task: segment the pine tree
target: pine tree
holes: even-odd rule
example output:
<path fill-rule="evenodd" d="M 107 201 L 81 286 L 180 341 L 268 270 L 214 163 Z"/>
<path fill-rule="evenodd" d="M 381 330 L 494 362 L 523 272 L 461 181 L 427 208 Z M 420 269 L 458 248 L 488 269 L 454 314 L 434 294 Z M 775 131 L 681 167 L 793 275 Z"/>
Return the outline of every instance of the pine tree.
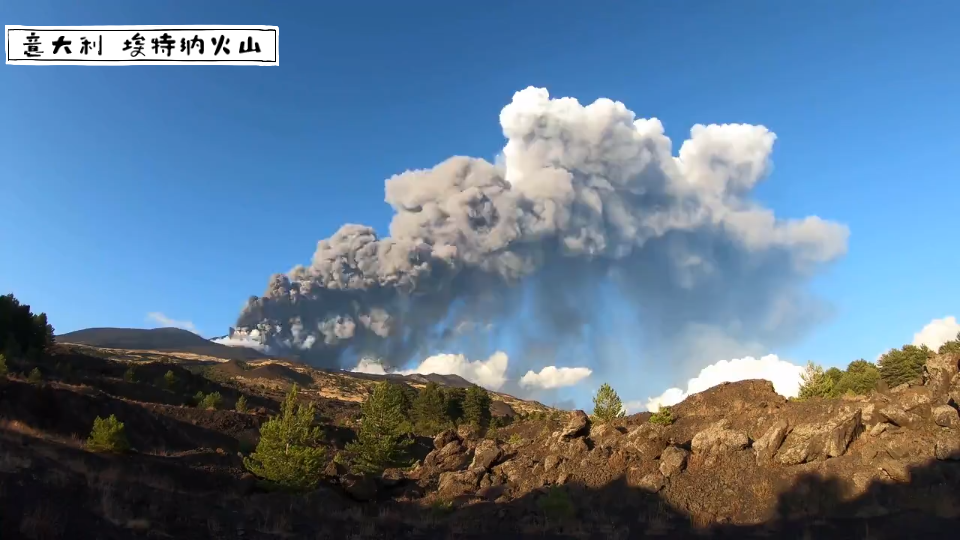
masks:
<path fill-rule="evenodd" d="M 938 348 L 938 354 L 944 354 L 953 353 L 960 354 L 960 332 L 957 333 L 956 339 L 946 342 Z"/>
<path fill-rule="evenodd" d="M 870 393 L 877 385 L 880 380 L 880 374 L 877 366 L 860 358 L 850 363 L 847 368 L 833 388 L 831 395 L 835 397 L 842 396 L 849 392 L 858 395 L 865 395 Z"/>
<path fill-rule="evenodd" d="M 447 418 L 443 392 L 438 384 L 430 381 L 419 393 L 412 403 L 411 416 L 416 429 L 420 434 L 432 436 L 446 428 L 450 423 Z"/>
<path fill-rule="evenodd" d="M 376 385 L 372 393 L 361 406 L 361 420 L 356 440 L 348 444 L 345 449 L 350 456 L 354 467 L 361 472 L 376 474 L 391 466 L 399 464 L 404 450 L 411 442 L 406 436 L 411 431 L 404 406 L 406 399 L 400 386 L 384 381 Z"/>
<path fill-rule="evenodd" d="M 490 407 L 491 399 L 487 391 L 478 385 L 473 385 L 466 390 L 463 403 L 463 417 L 464 421 L 478 428 L 486 428 L 489 424 L 491 416 Z"/>
<path fill-rule="evenodd" d="M 164 380 L 165 384 L 168 389 L 173 390 L 177 384 L 178 380 L 176 376 L 172 370 L 168 370 L 164 376 Z"/>
<path fill-rule="evenodd" d="M 254 453 L 244 459 L 244 464 L 252 473 L 281 485 L 297 489 L 310 489 L 316 486 L 324 466 L 325 450 L 319 446 L 321 438 L 321 430 L 313 425 L 315 412 L 312 404 L 304 405 L 297 403 L 298 386 L 293 384 L 282 406 L 281 414 L 271 418 L 260 427 L 260 439 Z"/>
<path fill-rule="evenodd" d="M 932 351 L 924 345 L 920 347 L 912 345 L 905 345 L 900 350 L 892 349 L 880 357 L 878 364 L 881 379 L 891 388 L 920 379 L 924 366 Z"/>
<path fill-rule="evenodd" d="M 621 400 L 615 390 L 609 384 L 604 383 L 599 389 L 596 395 L 593 399 L 594 407 L 593 416 L 597 421 L 604 422 L 623 417 L 625 413 Z"/>
<path fill-rule="evenodd" d="M 6 358 L 4 354 L 0 353 L 0 377 L 5 377 L 8 372 L 8 367 L 6 362 Z"/>
<path fill-rule="evenodd" d="M 40 371 L 36 366 L 30 371 L 27 381 L 33 384 L 38 384 L 42 382 L 42 375 Z"/>
<path fill-rule="evenodd" d="M 829 397 L 833 391 L 834 385 L 834 380 L 826 373 L 822 367 L 809 360 L 801 376 L 801 384 L 798 391 L 798 399 L 802 400 L 817 397 Z"/>
<path fill-rule="evenodd" d="M 246 413 L 248 409 L 248 405 L 245 396 L 241 395 L 236 402 L 235 407 L 235 411 L 242 413 Z"/>
<path fill-rule="evenodd" d="M 115 415 L 110 415 L 110 417 L 104 419 L 99 416 L 95 418 L 92 430 L 86 444 L 87 449 L 96 452 L 114 452 L 118 453 L 127 451 L 130 447 L 126 437 L 124 424 L 117 419 Z"/>
<path fill-rule="evenodd" d="M 461 388 L 443 388 L 442 392 L 444 400 L 444 407 L 447 420 L 453 425 L 458 425 L 463 418 L 464 414 L 465 389 Z"/>

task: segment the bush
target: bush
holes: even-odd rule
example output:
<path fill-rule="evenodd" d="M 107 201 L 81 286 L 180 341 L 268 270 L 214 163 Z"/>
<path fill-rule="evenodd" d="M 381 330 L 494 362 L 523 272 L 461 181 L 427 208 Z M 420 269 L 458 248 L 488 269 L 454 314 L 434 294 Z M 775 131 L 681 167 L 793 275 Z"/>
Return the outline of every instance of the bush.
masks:
<path fill-rule="evenodd" d="M 360 424 L 356 440 L 348 443 L 345 449 L 350 456 L 353 466 L 358 470 L 365 473 L 379 473 L 388 467 L 402 464 L 400 460 L 404 450 L 411 442 L 406 436 L 410 429 L 404 406 L 406 401 L 402 389 L 397 385 L 384 380 L 375 386 L 373 392 L 362 404 Z"/>
<path fill-rule="evenodd" d="M 118 421 L 115 415 L 111 415 L 106 420 L 98 416 L 94 421 L 93 428 L 85 446 L 90 450 L 96 452 L 108 452 L 121 453 L 127 451 L 130 447 L 125 434 L 125 428 L 123 423 Z"/>
<path fill-rule="evenodd" d="M 593 417 L 600 422 L 606 422 L 614 419 L 623 417 L 625 413 L 621 400 L 615 390 L 609 384 L 604 383 L 599 389 L 596 395 L 593 399 L 594 405 Z"/>
<path fill-rule="evenodd" d="M 820 365 L 809 361 L 806 366 L 804 373 L 801 374 L 801 383 L 798 394 L 797 399 L 803 400 L 815 397 L 831 397 L 834 387 L 834 378 L 827 374 Z M 842 374 L 838 369 L 832 368 L 838 373 Z"/>
<path fill-rule="evenodd" d="M 313 427 L 314 409 L 313 404 L 305 405 L 297 403 L 298 386 L 294 383 L 283 404 L 281 414 L 265 422 L 260 429 L 260 439 L 254 453 L 242 460 L 247 469 L 258 476 L 276 483 L 282 486 L 297 489 L 312 489 L 319 482 L 324 466 L 325 450 L 320 446 L 321 432 L 319 428 Z"/>
<path fill-rule="evenodd" d="M 8 373 L 8 367 L 6 362 L 6 358 L 4 354 L 0 353 L 0 377 L 5 377 Z"/>
<path fill-rule="evenodd" d="M 41 383 L 43 379 L 42 374 L 38 367 L 34 367 L 29 373 L 27 380 L 28 382 L 33 384 L 37 384 Z"/>
<path fill-rule="evenodd" d="M 915 381 L 920 379 L 927 360 L 933 353 L 927 346 L 918 347 L 913 345 L 905 345 L 900 350 L 892 349 L 880 357 L 878 361 L 878 366 L 880 377 L 888 387 L 893 388 L 902 384 Z"/>
<path fill-rule="evenodd" d="M 164 376 L 164 383 L 167 389 L 171 390 L 175 389 L 178 382 L 178 379 L 172 370 L 168 370 Z"/>
<path fill-rule="evenodd" d="M 661 406 L 650 418 L 648 422 L 659 425 L 671 425 L 675 420 L 672 414 L 671 406 Z"/>
<path fill-rule="evenodd" d="M 198 402 L 197 407 L 201 409 L 219 409 L 222 402 L 222 397 L 219 392 L 214 392 L 204 395 L 202 391 L 199 391 L 195 397 Z"/>
<path fill-rule="evenodd" d="M 246 413 L 248 410 L 248 404 L 245 396 L 241 395 L 236 402 L 235 406 L 235 410 L 240 413 Z"/>
<path fill-rule="evenodd" d="M 124 381 L 131 383 L 137 383 L 137 378 L 136 374 L 135 367 L 131 366 L 124 374 Z"/>
<path fill-rule="evenodd" d="M 54 343 L 54 329 L 47 321 L 46 313 L 36 314 L 32 313 L 29 305 L 22 304 L 11 294 L 0 296 L 0 351 L 7 357 L 11 359 L 19 358 L 22 354 L 35 355 Z"/>
<path fill-rule="evenodd" d="M 554 486 L 549 488 L 545 496 L 541 497 L 537 502 L 538 506 L 544 513 L 548 519 L 557 520 L 566 519 L 573 516 L 575 509 L 566 491 L 562 487 Z"/>
<path fill-rule="evenodd" d="M 508 444 L 514 446 L 518 446 L 523 444 L 524 440 L 518 433 L 513 433 L 508 440 Z"/>
<path fill-rule="evenodd" d="M 487 391 L 481 387 L 476 385 L 472 385 L 466 391 L 463 403 L 463 417 L 464 421 L 475 427 L 482 428 L 486 428 L 489 424 L 491 418 L 490 405 L 492 401 Z"/>

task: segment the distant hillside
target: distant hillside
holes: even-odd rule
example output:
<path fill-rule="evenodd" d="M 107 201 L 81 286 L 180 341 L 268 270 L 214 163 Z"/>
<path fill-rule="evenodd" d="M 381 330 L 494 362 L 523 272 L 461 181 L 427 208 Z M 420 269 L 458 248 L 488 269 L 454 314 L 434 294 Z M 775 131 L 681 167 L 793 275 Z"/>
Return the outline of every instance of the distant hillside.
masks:
<path fill-rule="evenodd" d="M 137 329 L 124 328 L 90 328 L 56 336 L 57 342 L 70 343 L 113 349 L 147 350 L 188 353 L 203 355 L 230 360 L 251 360 L 268 358 L 268 356 L 253 349 L 244 347 L 231 347 L 212 342 L 194 333 L 177 328 Z"/>

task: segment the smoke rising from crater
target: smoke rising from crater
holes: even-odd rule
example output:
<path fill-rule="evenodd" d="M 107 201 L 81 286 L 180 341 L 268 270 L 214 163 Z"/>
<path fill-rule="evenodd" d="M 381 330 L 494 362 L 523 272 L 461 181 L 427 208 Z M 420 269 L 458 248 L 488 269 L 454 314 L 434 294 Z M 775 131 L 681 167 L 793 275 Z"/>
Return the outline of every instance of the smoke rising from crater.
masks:
<path fill-rule="evenodd" d="M 294 353 L 318 365 L 339 366 L 344 355 L 382 358 L 388 365 L 435 353 L 434 347 L 464 332 L 501 322 L 529 306 L 540 335 L 572 340 L 596 321 L 593 302 L 600 286 L 610 286 L 633 307 L 643 324 L 635 331 L 667 361 L 684 357 L 691 345 L 711 335 L 724 342 L 772 345 L 794 336 L 823 316 L 823 307 L 805 291 L 806 280 L 819 268 L 846 253 L 848 228 L 816 217 L 783 220 L 750 199 L 751 190 L 769 174 L 775 135 L 762 125 L 695 125 L 676 155 L 658 119 L 639 119 L 621 103 L 602 98 L 586 106 L 571 98 L 552 99 L 546 90 L 531 87 L 516 93 L 499 117 L 507 142 L 499 162 L 455 156 L 429 169 L 407 171 L 385 181 L 385 200 L 395 211 L 387 237 L 379 238 L 371 227 L 348 223 L 318 244 L 311 263 L 271 277 L 265 294 L 251 298 L 238 319 L 234 339 L 255 339 L 274 352 Z M 517 358 L 518 369 L 543 367 Z"/>

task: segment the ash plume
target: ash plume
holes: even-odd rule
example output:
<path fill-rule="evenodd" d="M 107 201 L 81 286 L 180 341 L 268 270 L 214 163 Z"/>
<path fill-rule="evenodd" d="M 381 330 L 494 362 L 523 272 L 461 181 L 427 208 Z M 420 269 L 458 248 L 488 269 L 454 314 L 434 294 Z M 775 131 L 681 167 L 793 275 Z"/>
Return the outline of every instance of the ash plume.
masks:
<path fill-rule="evenodd" d="M 250 298 L 231 333 L 234 339 L 254 339 L 275 353 L 293 354 L 318 365 L 339 366 L 344 356 L 380 358 L 389 365 L 436 352 L 433 348 L 467 329 L 496 324 L 516 315 L 524 305 L 531 306 L 539 335 L 574 338 L 596 321 L 598 287 L 611 287 L 634 308 L 642 324 L 636 331 L 668 359 L 682 357 L 696 340 L 715 334 L 732 343 L 769 344 L 789 339 L 824 316 L 824 307 L 806 291 L 806 281 L 818 269 L 846 253 L 848 228 L 816 217 L 780 219 L 750 198 L 751 190 L 772 171 L 770 159 L 776 135 L 763 126 L 736 124 L 694 126 L 676 155 L 659 119 L 639 119 L 621 103 L 602 98 L 586 106 L 571 98 L 552 99 L 546 90 L 531 87 L 516 93 L 499 117 L 507 142 L 497 163 L 469 157 L 452 157 L 430 169 L 406 171 L 385 181 L 385 199 L 394 212 L 388 235 L 380 239 L 371 227 L 348 223 L 318 244 L 311 263 L 271 277 L 265 294 Z"/>

